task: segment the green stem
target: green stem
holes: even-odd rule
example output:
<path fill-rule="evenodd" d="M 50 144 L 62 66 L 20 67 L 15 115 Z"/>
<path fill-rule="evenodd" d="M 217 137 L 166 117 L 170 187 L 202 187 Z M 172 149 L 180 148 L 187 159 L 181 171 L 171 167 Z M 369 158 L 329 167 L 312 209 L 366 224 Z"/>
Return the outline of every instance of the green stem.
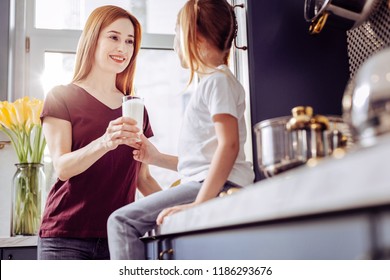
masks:
<path fill-rule="evenodd" d="M 46 144 L 46 141 L 42 133 L 42 127 L 39 125 L 34 125 L 30 130 L 26 130 L 25 126 L 21 126 L 12 125 L 12 127 L 8 129 L 3 126 L 0 126 L 0 131 L 3 131 L 9 138 L 14 148 L 20 163 L 29 163 L 27 162 L 39 163 L 41 162 Z"/>
<path fill-rule="evenodd" d="M 32 153 L 32 162 L 40 162 L 42 161 L 42 157 L 45 144 L 44 138 L 42 134 L 42 127 L 37 125 L 35 125 L 33 129 L 35 134 L 34 137 L 34 141 L 33 143 L 34 145 Z"/>
<path fill-rule="evenodd" d="M 19 141 L 19 137 L 18 135 L 15 131 L 3 128 L 0 130 L 2 131 L 9 137 L 12 144 L 17 154 L 18 159 L 20 160 L 22 158 L 22 154 L 19 148 L 19 144 L 18 146 Z"/>
<path fill-rule="evenodd" d="M 13 231 L 12 235 L 33 235 L 37 234 L 40 220 L 40 183 L 45 183 L 40 181 L 39 174 L 41 165 L 38 166 L 34 164 L 18 165 L 19 171 L 15 176 L 14 187 L 14 197 L 13 224 Z"/>

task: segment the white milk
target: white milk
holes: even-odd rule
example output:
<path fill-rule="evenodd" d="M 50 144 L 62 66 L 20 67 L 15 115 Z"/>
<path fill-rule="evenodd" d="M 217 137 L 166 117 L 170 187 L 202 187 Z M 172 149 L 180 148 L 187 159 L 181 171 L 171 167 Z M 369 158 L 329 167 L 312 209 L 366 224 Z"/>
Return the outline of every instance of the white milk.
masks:
<path fill-rule="evenodd" d="M 137 121 L 137 126 L 140 130 L 140 133 L 144 132 L 143 131 L 143 126 L 144 108 L 144 104 L 142 99 L 138 98 L 133 98 L 135 99 L 128 99 L 122 103 L 122 115 L 128 117 L 129 117 Z"/>

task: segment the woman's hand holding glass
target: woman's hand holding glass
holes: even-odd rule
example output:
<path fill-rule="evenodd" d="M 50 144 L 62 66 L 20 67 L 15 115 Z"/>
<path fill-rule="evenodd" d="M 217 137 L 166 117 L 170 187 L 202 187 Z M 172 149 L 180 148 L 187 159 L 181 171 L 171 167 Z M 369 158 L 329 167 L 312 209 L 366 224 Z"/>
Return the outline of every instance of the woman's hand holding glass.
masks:
<path fill-rule="evenodd" d="M 103 144 L 108 150 L 112 150 L 116 149 L 120 145 L 127 145 L 134 148 L 138 148 L 140 146 L 137 144 L 138 138 L 138 134 L 140 131 L 136 124 L 138 123 L 134 119 L 127 117 L 120 117 L 110 122 L 107 128 L 105 133 L 102 137 Z"/>

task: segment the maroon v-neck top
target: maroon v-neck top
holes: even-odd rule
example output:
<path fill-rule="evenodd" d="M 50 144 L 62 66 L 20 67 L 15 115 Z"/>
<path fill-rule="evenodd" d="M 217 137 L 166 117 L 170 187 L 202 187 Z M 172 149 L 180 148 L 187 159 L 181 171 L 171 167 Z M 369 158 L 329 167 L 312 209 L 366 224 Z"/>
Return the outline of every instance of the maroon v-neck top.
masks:
<path fill-rule="evenodd" d="M 109 216 L 114 210 L 134 201 L 140 163 L 134 160 L 132 156 L 132 148 L 125 145 L 119 145 L 116 149 L 109 152 L 103 156 L 84 172 L 65 181 L 57 180 L 49 192 L 39 233 L 40 237 L 73 237 L 78 238 L 107 237 L 106 223 Z M 72 128 L 72 151 L 78 150 L 104 134 L 110 121 L 122 116 L 122 108 L 112 109 L 106 106 L 83 89 L 74 84 L 54 87 L 48 94 L 45 100 L 41 120 L 48 116 L 70 121 Z M 148 137 L 154 136 L 145 109 L 144 120 L 144 134 Z"/>

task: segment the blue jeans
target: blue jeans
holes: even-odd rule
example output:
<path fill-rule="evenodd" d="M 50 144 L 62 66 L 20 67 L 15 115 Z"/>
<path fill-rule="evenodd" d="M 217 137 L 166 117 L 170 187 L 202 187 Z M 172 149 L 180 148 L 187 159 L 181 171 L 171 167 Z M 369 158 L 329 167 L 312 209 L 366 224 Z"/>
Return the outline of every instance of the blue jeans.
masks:
<path fill-rule="evenodd" d="M 38 238 L 38 260 L 106 260 L 110 259 L 107 238 L 64 238 L 54 237 L 52 238 Z"/>

